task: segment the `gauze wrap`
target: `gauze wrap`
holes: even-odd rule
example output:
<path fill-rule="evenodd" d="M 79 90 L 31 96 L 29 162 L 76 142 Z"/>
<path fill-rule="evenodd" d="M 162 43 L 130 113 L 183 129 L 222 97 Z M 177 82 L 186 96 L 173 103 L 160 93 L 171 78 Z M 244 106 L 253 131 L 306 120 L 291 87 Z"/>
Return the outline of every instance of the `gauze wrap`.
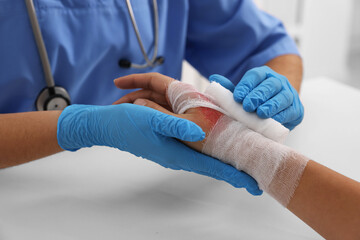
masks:
<path fill-rule="evenodd" d="M 284 142 L 289 132 L 289 130 L 280 123 L 270 118 L 266 119 L 262 119 L 257 116 L 256 113 L 252 113 L 246 112 L 243 108 L 242 104 L 235 102 L 233 97 L 233 93 L 216 82 L 212 82 L 207 88 L 205 92 L 206 95 L 211 97 L 212 101 L 226 111 L 227 115 L 238 121 L 242 122 L 247 127 L 271 139 L 280 143 Z"/>
<path fill-rule="evenodd" d="M 268 193 L 283 205 L 287 206 L 298 184 L 308 160 L 307 158 L 287 147 L 269 139 L 258 133 L 253 131 L 242 123 L 234 120 L 224 114 L 215 124 L 210 132 L 207 136 L 203 147 L 202 152 L 206 154 L 219 159 L 233 166 L 239 170 L 244 171 L 256 179 L 260 188 Z M 200 93 L 192 86 L 178 81 L 174 81 L 169 85 L 167 93 L 174 112 L 180 114 L 191 108 L 202 107 L 210 108 L 220 112 L 225 113 L 225 111 L 211 101 L 211 97 L 206 96 Z"/>

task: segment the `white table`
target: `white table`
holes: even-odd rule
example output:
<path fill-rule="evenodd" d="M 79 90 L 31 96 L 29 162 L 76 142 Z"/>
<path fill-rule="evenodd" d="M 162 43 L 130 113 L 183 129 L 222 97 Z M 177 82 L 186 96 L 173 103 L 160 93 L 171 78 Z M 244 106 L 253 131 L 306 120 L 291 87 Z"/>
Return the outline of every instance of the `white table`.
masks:
<path fill-rule="evenodd" d="M 260 197 L 253 197 L 242 189 L 236 189 L 225 183 L 202 176 L 182 171 L 174 171 L 163 168 L 149 161 L 137 158 L 127 153 L 108 148 L 95 147 L 73 153 L 65 152 L 28 164 L 0 171 L 0 240 L 19 239 L 97 239 L 259 239 L 322 239 L 319 235 L 265 194 Z M 302 125 L 292 132 L 287 142 L 292 147 L 326 165 L 359 181 L 360 171 L 357 153 L 360 131 L 358 125 L 360 113 L 360 92 L 328 79 L 316 79 L 303 83 L 302 96 L 306 114 Z"/>

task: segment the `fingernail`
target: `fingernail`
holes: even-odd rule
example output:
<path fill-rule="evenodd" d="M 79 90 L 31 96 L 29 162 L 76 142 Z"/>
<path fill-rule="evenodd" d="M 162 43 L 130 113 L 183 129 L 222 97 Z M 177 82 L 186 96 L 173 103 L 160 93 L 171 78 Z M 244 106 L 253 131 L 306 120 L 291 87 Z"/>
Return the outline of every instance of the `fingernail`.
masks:
<path fill-rule="evenodd" d="M 134 104 L 144 106 L 146 105 L 146 101 L 142 99 L 138 99 L 136 100 L 135 100 Z"/>

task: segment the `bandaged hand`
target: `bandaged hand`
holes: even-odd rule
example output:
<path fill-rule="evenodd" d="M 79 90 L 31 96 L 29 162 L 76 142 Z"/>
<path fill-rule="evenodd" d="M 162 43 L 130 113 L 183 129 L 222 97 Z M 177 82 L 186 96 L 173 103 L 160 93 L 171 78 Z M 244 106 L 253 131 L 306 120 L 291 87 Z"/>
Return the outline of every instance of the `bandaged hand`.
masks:
<path fill-rule="evenodd" d="M 197 173 L 199 174 L 208 176 L 216 179 L 225 181 L 238 188 L 245 188 L 250 193 L 254 195 L 259 195 L 263 193 L 259 188 L 257 182 L 250 176 L 243 171 L 239 171 L 230 165 L 211 157 L 201 153 L 201 141 L 190 146 L 199 150 L 198 152 L 173 139 L 168 139 L 163 143 L 163 148 L 167 149 L 169 143 L 176 142 L 179 144 L 169 152 L 173 153 L 166 158 L 161 159 L 161 165 L 167 167 L 167 164 L 175 165 L 179 169 Z M 157 74 L 153 73 L 144 75 L 142 74 L 128 76 L 115 80 L 115 84 L 119 87 L 126 89 L 137 88 L 144 88 L 141 90 L 137 91 L 125 96 L 115 103 L 133 103 L 137 98 L 136 105 L 145 105 L 159 110 L 166 113 L 177 117 L 179 116 L 184 118 L 186 116 L 175 115 L 166 109 L 172 110 L 166 99 L 166 90 L 170 82 L 174 81 L 173 79 Z M 186 117 L 191 119 L 195 122 L 200 123 L 200 122 L 195 114 L 192 119 L 190 112 Z M 166 122 L 157 122 L 157 124 L 165 128 Z M 157 149 L 151 150 L 151 143 L 148 151 L 156 153 Z M 150 160 L 159 163 L 155 158 L 147 158 Z M 142 104 L 139 98 L 143 98 L 146 103 Z M 158 103 L 152 102 L 144 99 L 150 99 Z M 147 81 L 143 81 L 145 76 Z M 161 81 L 157 80 L 161 77 Z M 139 148 L 142 148 L 140 144 Z"/>
<path fill-rule="evenodd" d="M 221 109 L 213 103 L 210 98 L 202 94 L 190 85 L 179 82 L 165 76 L 158 74 L 140 74 L 123 77 L 115 81 L 116 85 L 121 88 L 143 88 L 125 96 L 115 103 L 133 103 L 150 107 L 167 114 L 191 120 L 201 127 L 206 134 L 205 140 L 198 142 L 184 142 L 189 146 L 208 155 L 215 157 L 231 165 L 240 170 L 244 171 L 253 177 L 258 181 L 260 188 L 266 191 L 286 207 L 292 196 L 307 162 L 306 158 L 301 156 L 289 148 L 264 137 L 260 134 L 253 131 L 244 126 L 241 122 L 236 121 L 223 114 Z"/>
<path fill-rule="evenodd" d="M 190 120 L 200 126 L 206 134 L 210 132 L 219 119 L 224 116 L 220 108 L 215 105 L 205 96 L 199 92 L 191 85 L 182 83 L 164 75 L 153 73 L 147 74 L 135 74 L 119 78 L 115 80 L 116 86 L 123 89 L 130 89 L 141 88 L 143 89 L 127 94 L 113 104 L 134 103 L 138 105 L 143 105 L 173 116 Z M 207 139 L 200 142 L 183 142 L 201 153 Z M 169 96 L 168 91 L 171 91 L 170 95 L 175 97 L 170 99 L 167 97 Z M 171 84 L 172 88 L 168 88 Z"/>

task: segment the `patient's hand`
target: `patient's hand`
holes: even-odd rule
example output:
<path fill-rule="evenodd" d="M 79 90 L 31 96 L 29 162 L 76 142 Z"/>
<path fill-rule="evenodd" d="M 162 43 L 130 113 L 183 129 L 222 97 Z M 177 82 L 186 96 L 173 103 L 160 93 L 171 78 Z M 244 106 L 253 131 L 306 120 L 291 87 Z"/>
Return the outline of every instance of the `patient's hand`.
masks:
<path fill-rule="evenodd" d="M 201 142 L 186 142 L 187 145 L 199 151 L 216 158 L 250 175 L 259 183 L 259 187 L 275 197 L 279 202 L 285 206 L 288 204 L 293 194 L 308 160 L 307 158 L 287 147 L 271 140 L 258 133 L 251 130 L 242 123 L 222 114 L 216 110 L 222 111 L 205 96 L 197 91 L 190 85 L 178 82 L 170 78 L 160 74 L 155 73 L 131 75 L 117 79 L 115 83 L 118 87 L 127 89 L 132 88 L 141 88 L 143 89 L 129 94 L 120 99 L 115 103 L 132 103 L 144 105 L 158 110 L 171 115 L 187 119 L 194 122 L 201 127 L 206 134 L 206 138 Z M 184 114 L 176 114 L 173 112 L 180 113 L 184 112 Z M 197 107 L 199 106 L 209 106 L 207 107 Z M 172 106 L 174 111 L 170 111 Z"/>
<path fill-rule="evenodd" d="M 167 90 L 170 84 L 176 80 L 158 73 L 147 73 L 143 74 L 135 74 L 122 77 L 115 80 L 115 85 L 122 89 L 131 89 L 142 88 L 140 90 L 127 94 L 113 104 L 128 103 L 133 103 L 146 106 L 155 109 L 164 113 L 192 121 L 201 127 L 207 136 L 210 132 L 216 123 L 223 114 L 213 109 L 204 107 L 198 107 L 189 109 L 183 114 L 175 114 L 173 111 L 167 95 Z M 206 139 L 200 142 L 184 142 L 189 146 L 201 152 Z M 211 102 L 205 96 L 198 92 L 192 94 L 195 99 L 201 97 L 202 100 Z"/>

